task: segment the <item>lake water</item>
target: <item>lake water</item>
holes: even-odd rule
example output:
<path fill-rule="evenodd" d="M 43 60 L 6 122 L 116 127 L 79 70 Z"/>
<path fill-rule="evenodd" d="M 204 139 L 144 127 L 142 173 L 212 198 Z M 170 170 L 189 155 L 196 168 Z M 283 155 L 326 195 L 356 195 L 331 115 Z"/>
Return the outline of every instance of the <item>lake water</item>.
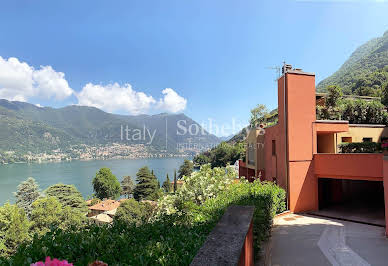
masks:
<path fill-rule="evenodd" d="M 13 203 L 15 199 L 12 192 L 16 192 L 18 184 L 30 177 L 34 177 L 40 186 L 42 191 L 51 185 L 58 183 L 69 184 L 74 184 L 85 198 L 93 193 L 92 180 L 100 168 L 107 167 L 111 169 L 113 174 L 121 181 L 124 176 L 129 175 L 135 180 L 138 169 L 146 165 L 153 170 L 162 185 L 168 172 L 171 182 L 173 179 L 174 169 L 178 170 L 184 159 L 192 159 L 190 158 L 151 158 L 147 159 L 134 159 L 112 160 L 76 161 L 52 163 L 30 164 L 18 164 L 0 165 L 0 206 L 8 200 Z"/>

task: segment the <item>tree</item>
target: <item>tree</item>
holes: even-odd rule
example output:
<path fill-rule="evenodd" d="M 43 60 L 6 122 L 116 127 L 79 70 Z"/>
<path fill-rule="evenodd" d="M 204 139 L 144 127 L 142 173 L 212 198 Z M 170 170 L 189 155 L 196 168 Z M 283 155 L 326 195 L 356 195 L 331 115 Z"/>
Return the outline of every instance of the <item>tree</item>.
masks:
<path fill-rule="evenodd" d="M 190 160 L 185 159 L 183 164 L 180 167 L 179 172 L 178 170 L 179 178 L 179 179 L 183 177 L 184 176 L 190 176 L 194 169 L 193 162 L 189 161 Z"/>
<path fill-rule="evenodd" d="M 53 197 L 47 197 L 45 198 L 41 198 L 35 201 L 32 205 L 31 219 L 32 223 L 32 230 L 40 235 L 42 235 L 49 231 L 50 226 L 59 226 L 60 222 L 62 210 L 62 206 L 57 198 Z"/>
<path fill-rule="evenodd" d="M 388 81 L 387 82 L 383 82 L 385 83 L 382 85 L 382 103 L 386 106 L 388 106 Z"/>
<path fill-rule="evenodd" d="M 176 193 L 177 189 L 177 174 L 175 168 L 174 171 L 174 179 L 173 192 Z"/>
<path fill-rule="evenodd" d="M 32 205 L 31 219 L 32 225 L 31 229 L 35 233 L 42 235 L 48 232 L 52 226 L 62 228 L 60 229 L 65 229 L 71 226 L 71 225 L 78 226 L 85 220 L 84 215 L 79 211 L 68 206 L 64 207 L 62 205 L 56 197 L 44 197 L 46 198 L 41 198 L 35 201 Z"/>
<path fill-rule="evenodd" d="M 251 110 L 250 125 L 253 128 L 257 127 L 259 124 L 264 123 L 265 123 L 268 115 L 269 115 L 269 111 L 265 105 L 263 104 L 258 104 L 257 107 L 256 107 Z"/>
<path fill-rule="evenodd" d="M 209 163 L 210 163 L 210 158 L 204 154 L 202 153 L 194 157 L 194 158 L 193 162 L 198 165 L 203 165 Z"/>
<path fill-rule="evenodd" d="M 158 183 L 156 177 L 152 174 L 147 166 L 140 168 L 136 175 L 137 177 L 136 179 L 137 183 L 133 193 L 134 198 L 139 201 L 141 200 L 150 199 L 154 199 L 154 198 L 158 191 Z"/>
<path fill-rule="evenodd" d="M 167 173 L 166 179 L 163 183 L 162 187 L 166 193 L 172 192 L 171 191 L 171 182 L 169 178 L 169 176 Z"/>
<path fill-rule="evenodd" d="M 135 186 L 133 181 L 131 177 L 129 176 L 124 176 L 123 180 L 121 181 L 121 185 L 122 191 L 121 195 L 125 195 L 128 199 L 129 198 L 131 194 L 132 195 L 134 187 Z"/>
<path fill-rule="evenodd" d="M 97 198 L 92 198 L 94 199 L 91 199 L 90 205 L 92 206 L 97 204 L 101 202 L 101 200 Z"/>
<path fill-rule="evenodd" d="M 151 171 L 152 176 L 154 176 L 157 181 L 157 186 L 159 190 L 160 187 L 160 181 L 159 180 L 154 173 L 154 170 Z"/>
<path fill-rule="evenodd" d="M 59 201 L 64 207 L 69 206 L 69 207 L 74 208 L 84 213 L 88 212 L 87 211 L 87 207 L 84 199 L 81 194 L 74 185 L 56 184 L 51 186 L 45 191 L 46 196 L 49 196 L 56 197 Z"/>
<path fill-rule="evenodd" d="M 342 90 L 339 86 L 332 85 L 327 87 L 328 93 L 328 94 L 325 100 L 325 104 L 327 107 L 331 107 L 334 108 L 338 106 L 341 99 L 343 95 Z"/>
<path fill-rule="evenodd" d="M 115 199 L 119 197 L 121 193 L 121 188 L 120 184 L 115 175 L 114 176 L 109 168 L 101 168 L 93 180 L 93 186 L 95 193 L 96 197 L 102 200 L 102 199 L 107 198 Z"/>
<path fill-rule="evenodd" d="M 7 202 L 6 204 L 0 207 L 0 257 L 5 257 L 11 255 L 16 249 L 19 245 L 30 238 L 29 232 L 30 224 L 25 213 L 23 209 L 18 207 L 17 205 L 12 205 Z"/>
<path fill-rule="evenodd" d="M 133 199 L 129 199 L 120 204 L 118 208 L 114 218 L 115 221 L 125 222 L 126 223 L 140 225 L 143 221 L 143 219 L 145 215 L 143 211 L 143 207 L 142 204 Z"/>
<path fill-rule="evenodd" d="M 28 216 L 30 215 L 31 211 L 31 204 L 41 196 L 39 186 L 36 182 L 34 178 L 30 177 L 25 181 L 24 181 L 18 185 L 17 190 L 14 194 L 16 198 L 16 203 L 18 207 L 23 209 L 27 215 Z"/>

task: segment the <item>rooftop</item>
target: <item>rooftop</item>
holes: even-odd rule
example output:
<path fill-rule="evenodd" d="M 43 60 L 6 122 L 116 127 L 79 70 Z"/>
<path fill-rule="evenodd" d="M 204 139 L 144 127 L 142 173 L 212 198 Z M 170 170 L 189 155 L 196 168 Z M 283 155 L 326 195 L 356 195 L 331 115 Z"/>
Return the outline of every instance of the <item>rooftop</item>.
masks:
<path fill-rule="evenodd" d="M 99 203 L 89 207 L 90 210 L 94 210 L 107 211 L 113 210 L 118 208 L 121 202 L 119 201 L 113 200 L 107 199 L 109 200 L 105 200 Z"/>

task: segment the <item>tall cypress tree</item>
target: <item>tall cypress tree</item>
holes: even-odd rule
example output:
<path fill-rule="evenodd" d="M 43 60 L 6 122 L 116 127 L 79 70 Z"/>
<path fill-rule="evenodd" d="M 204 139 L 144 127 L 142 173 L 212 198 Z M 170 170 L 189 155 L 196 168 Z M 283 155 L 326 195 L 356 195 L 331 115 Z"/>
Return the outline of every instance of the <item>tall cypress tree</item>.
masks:
<path fill-rule="evenodd" d="M 171 182 L 169 178 L 169 176 L 167 173 L 166 179 L 163 184 L 162 187 L 166 193 L 167 193 L 171 192 Z"/>
<path fill-rule="evenodd" d="M 133 193 L 134 198 L 139 201 L 142 200 L 148 199 L 152 199 L 155 194 L 157 193 L 158 189 L 158 183 L 156 178 L 152 173 L 147 166 L 140 168 L 136 175 L 138 177 L 136 178 L 137 184 Z"/>
<path fill-rule="evenodd" d="M 177 174 L 175 168 L 174 170 L 174 184 L 173 189 L 174 187 L 174 194 L 177 190 Z"/>
<path fill-rule="evenodd" d="M 128 199 L 133 192 L 134 186 L 135 186 L 133 182 L 131 177 L 129 176 L 124 176 L 123 180 L 121 182 L 122 191 L 122 195 L 128 196 L 127 197 Z"/>
<path fill-rule="evenodd" d="M 181 165 L 179 170 L 178 172 L 179 176 L 178 174 L 179 179 L 183 178 L 183 176 L 190 176 L 194 169 L 193 162 L 189 161 L 190 160 L 185 159 L 183 164 Z"/>

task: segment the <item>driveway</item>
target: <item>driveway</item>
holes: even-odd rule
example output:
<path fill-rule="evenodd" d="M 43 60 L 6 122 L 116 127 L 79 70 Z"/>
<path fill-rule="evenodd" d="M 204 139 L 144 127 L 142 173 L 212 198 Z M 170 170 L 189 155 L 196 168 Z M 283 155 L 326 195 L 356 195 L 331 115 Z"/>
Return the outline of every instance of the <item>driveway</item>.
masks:
<path fill-rule="evenodd" d="M 325 265 L 388 265 L 388 240 L 384 235 L 384 228 L 380 227 L 319 217 L 310 215 L 304 215 L 289 214 L 275 217 L 271 240 L 269 243 L 269 255 L 266 264 L 274 266 L 295 265 L 312 265 L 316 266 Z"/>

